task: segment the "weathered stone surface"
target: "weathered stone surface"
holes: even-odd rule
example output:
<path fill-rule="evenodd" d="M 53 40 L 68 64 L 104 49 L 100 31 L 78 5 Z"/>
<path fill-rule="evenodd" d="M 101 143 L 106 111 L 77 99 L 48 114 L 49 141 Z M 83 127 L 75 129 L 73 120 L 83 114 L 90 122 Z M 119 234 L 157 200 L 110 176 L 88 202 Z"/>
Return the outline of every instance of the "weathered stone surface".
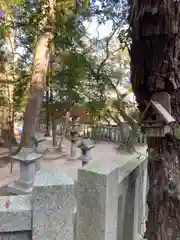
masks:
<path fill-rule="evenodd" d="M 48 171 L 43 171 L 37 174 L 33 190 L 33 222 L 32 231 L 33 239 L 53 240 L 59 239 L 68 240 L 73 240 L 73 224 L 74 210 L 76 201 L 75 200 L 74 181 L 70 178 L 59 168 L 55 168 Z"/>
<path fill-rule="evenodd" d="M 118 217 L 118 233 L 117 240 L 141 239 L 138 237 L 144 233 L 144 226 L 146 218 L 146 211 L 145 213 L 146 205 L 146 196 L 147 176 L 146 169 L 147 165 L 147 161 L 143 155 L 141 158 L 137 159 L 138 158 L 133 158 L 126 163 L 120 167 L 118 188 L 119 192 Z"/>
<path fill-rule="evenodd" d="M 0 232 L 11 232 L 18 231 L 31 230 L 31 211 L 32 207 L 31 202 L 31 197 L 29 196 L 6 196 L 4 197 L 0 197 Z"/>
<path fill-rule="evenodd" d="M 102 240 L 116 240 L 117 234 L 117 218 L 118 196 L 118 181 L 119 167 L 116 163 L 112 162 L 95 161 L 90 163 L 84 169 L 79 169 L 78 174 L 78 185 L 77 190 L 78 192 L 77 197 L 78 203 L 77 201 L 76 236 L 76 240 L 95 240 L 93 239 Z"/>
<path fill-rule="evenodd" d="M 25 231 L 23 232 L 6 233 L 0 233 L 0 240 L 32 240 L 31 233 L 30 231 Z"/>

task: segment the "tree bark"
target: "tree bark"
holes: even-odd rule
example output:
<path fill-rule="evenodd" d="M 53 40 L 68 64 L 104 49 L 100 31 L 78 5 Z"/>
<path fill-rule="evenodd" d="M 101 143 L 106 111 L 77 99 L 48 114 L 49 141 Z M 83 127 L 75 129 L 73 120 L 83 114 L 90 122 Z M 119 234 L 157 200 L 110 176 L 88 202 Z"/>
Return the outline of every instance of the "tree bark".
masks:
<path fill-rule="evenodd" d="M 171 98 L 171 102 L 172 116 L 176 119 L 176 123 L 180 125 L 180 74 L 179 70 L 180 58 L 180 6 L 179 2 L 170 0 L 164 1 L 159 0 L 149 1 L 141 0 L 137 3 L 132 4 L 130 20 L 131 28 L 132 43 L 130 52 L 131 56 L 131 71 L 132 87 L 139 105 L 140 113 L 142 114 L 151 98 L 154 92 L 168 92 Z M 146 234 L 145 235 L 146 239 L 151 240 L 175 240 L 180 239 L 180 156 L 179 139 L 173 134 L 168 134 L 163 138 L 154 138 L 152 137 L 147 139 L 149 156 L 148 161 L 149 189 L 147 197 L 147 201 L 149 209 Z"/>
<path fill-rule="evenodd" d="M 43 14 L 46 15 L 41 24 L 41 28 L 43 25 L 42 33 L 38 39 L 37 42 L 34 54 L 33 70 L 31 83 L 28 97 L 28 101 L 25 112 L 24 119 L 23 133 L 22 134 L 20 145 L 24 147 L 32 147 L 33 144 L 32 139 L 35 134 L 35 127 L 37 122 L 37 118 L 39 114 L 43 98 L 46 82 L 46 78 L 48 67 L 50 56 L 50 41 L 52 40 L 53 36 L 54 15 L 55 11 L 55 4 L 56 4 L 55 0 L 48 0 L 43 2 L 42 11 Z M 48 6 L 48 12 L 46 11 Z"/>
<path fill-rule="evenodd" d="M 49 87 L 47 83 L 46 98 L 46 126 L 45 135 L 43 135 L 47 137 L 51 136 L 50 131 L 50 109 L 49 105 L 50 101 L 48 100 L 50 100 Z"/>
<path fill-rule="evenodd" d="M 53 147 L 56 147 L 57 143 L 56 136 L 56 121 L 54 111 L 52 111 L 51 114 L 52 129 L 52 143 Z"/>
<path fill-rule="evenodd" d="M 15 140 L 14 131 L 13 110 L 14 106 L 13 101 L 13 94 L 14 88 L 13 81 L 15 77 L 15 67 L 14 69 L 15 61 L 15 57 L 14 53 L 15 47 L 15 35 L 14 30 L 12 26 L 10 28 L 10 26 L 6 28 L 4 39 L 5 41 L 4 45 L 5 47 L 5 53 L 4 51 L 5 58 L 2 64 L 3 64 L 2 71 L 0 74 L 0 81 L 2 81 L 2 86 L 1 86 L 4 97 L 3 95 L 4 100 L 5 98 L 4 105 L 5 111 L 3 115 L 3 122 L 1 131 L 2 137 L 3 147 L 5 147 L 11 149 L 12 144 L 16 142 Z M 5 16 L 5 21 L 8 26 L 8 23 L 13 22 L 13 14 L 10 14 L 12 15 L 6 13 Z M 5 87 L 4 85 L 5 82 Z"/>
<path fill-rule="evenodd" d="M 62 151 L 62 146 L 65 135 L 68 127 L 68 125 L 70 118 L 70 111 L 67 111 L 64 118 L 63 128 L 62 129 L 60 139 L 58 146 L 58 149 L 61 153 Z"/>

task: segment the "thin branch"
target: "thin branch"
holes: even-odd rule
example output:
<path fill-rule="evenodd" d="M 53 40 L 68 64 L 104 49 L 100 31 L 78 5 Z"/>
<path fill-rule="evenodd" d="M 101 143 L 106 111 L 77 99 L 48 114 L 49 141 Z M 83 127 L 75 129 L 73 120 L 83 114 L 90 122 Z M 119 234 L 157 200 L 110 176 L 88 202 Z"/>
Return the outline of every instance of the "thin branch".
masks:
<path fill-rule="evenodd" d="M 112 115 L 112 113 L 108 108 L 107 113 L 108 115 L 115 123 L 120 124 L 121 122 L 121 120 L 117 117 Z"/>
<path fill-rule="evenodd" d="M 112 53 L 109 51 L 109 44 L 116 32 L 119 27 L 118 25 L 112 32 L 107 39 L 106 44 L 105 53 L 106 51 L 106 56 L 101 62 L 99 65 L 98 70 L 97 68 L 97 73 L 99 74 L 103 67 L 106 62 L 109 58 Z"/>

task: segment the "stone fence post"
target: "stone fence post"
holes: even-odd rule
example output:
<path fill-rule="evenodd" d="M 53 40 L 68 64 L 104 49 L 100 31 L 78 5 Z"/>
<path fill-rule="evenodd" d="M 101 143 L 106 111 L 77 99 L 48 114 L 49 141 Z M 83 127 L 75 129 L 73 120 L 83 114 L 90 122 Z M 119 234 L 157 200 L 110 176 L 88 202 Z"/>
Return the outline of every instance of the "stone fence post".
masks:
<path fill-rule="evenodd" d="M 73 240 L 73 232 L 74 210 L 76 201 L 75 196 L 74 181 L 70 178 L 59 168 L 54 168 L 50 170 L 45 170 L 38 173 L 36 175 L 32 196 L 32 240 L 58 240 L 60 239 L 65 240 Z"/>
<path fill-rule="evenodd" d="M 77 206 L 76 225 L 76 229 L 75 240 L 117 240 L 117 225 L 118 203 L 118 184 L 119 166 L 115 162 L 105 161 L 92 161 L 82 169 L 78 169 L 77 194 Z"/>
<path fill-rule="evenodd" d="M 123 240 L 127 240 L 131 239 L 134 240 L 139 239 L 143 239 L 144 232 L 145 230 L 146 210 L 146 204 L 147 182 L 147 160 L 145 160 L 140 163 L 139 164 L 136 169 L 129 174 L 127 180 L 127 187 L 126 192 L 124 189 L 125 197 L 125 209 L 123 223 L 124 227 L 123 232 Z M 129 164 L 134 164 L 132 160 Z M 137 162 L 137 159 L 133 160 Z M 118 240 L 121 240 L 121 238 L 118 238 Z"/>

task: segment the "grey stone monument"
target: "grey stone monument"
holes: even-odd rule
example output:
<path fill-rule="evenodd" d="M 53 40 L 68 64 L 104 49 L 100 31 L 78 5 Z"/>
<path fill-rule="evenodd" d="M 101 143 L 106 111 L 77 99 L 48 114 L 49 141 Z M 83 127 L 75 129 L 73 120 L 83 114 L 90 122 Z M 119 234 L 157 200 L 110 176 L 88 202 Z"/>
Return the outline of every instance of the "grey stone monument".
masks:
<path fill-rule="evenodd" d="M 1 196 L 0 201 L 0 234 L 5 233 L 19 232 L 24 231 L 30 231 L 31 229 L 31 220 L 32 215 L 31 196 L 29 195 L 20 195 L 18 196 Z M 0 237 L 0 239 L 5 239 L 7 238 L 1 238 L 1 234 Z"/>
<path fill-rule="evenodd" d="M 60 240 L 58 239 L 67 240 L 73 240 L 73 235 L 74 211 L 76 203 L 74 185 L 74 181 L 70 178 L 59 168 L 54 168 L 50 170 L 44 170 L 37 174 L 36 175 L 34 186 L 32 194 L 32 208 L 33 212 L 32 233 L 32 239 L 36 240 Z"/>
<path fill-rule="evenodd" d="M 13 194 L 18 194 L 16 195 L 23 194 L 27 194 L 31 193 L 33 186 L 34 181 L 36 173 L 37 172 L 40 170 L 40 160 L 42 159 L 42 155 L 35 152 L 30 148 L 22 148 L 18 154 L 14 156 L 12 156 L 13 160 L 20 163 L 20 178 L 16 181 L 8 186 L 8 191 L 12 193 Z"/>

